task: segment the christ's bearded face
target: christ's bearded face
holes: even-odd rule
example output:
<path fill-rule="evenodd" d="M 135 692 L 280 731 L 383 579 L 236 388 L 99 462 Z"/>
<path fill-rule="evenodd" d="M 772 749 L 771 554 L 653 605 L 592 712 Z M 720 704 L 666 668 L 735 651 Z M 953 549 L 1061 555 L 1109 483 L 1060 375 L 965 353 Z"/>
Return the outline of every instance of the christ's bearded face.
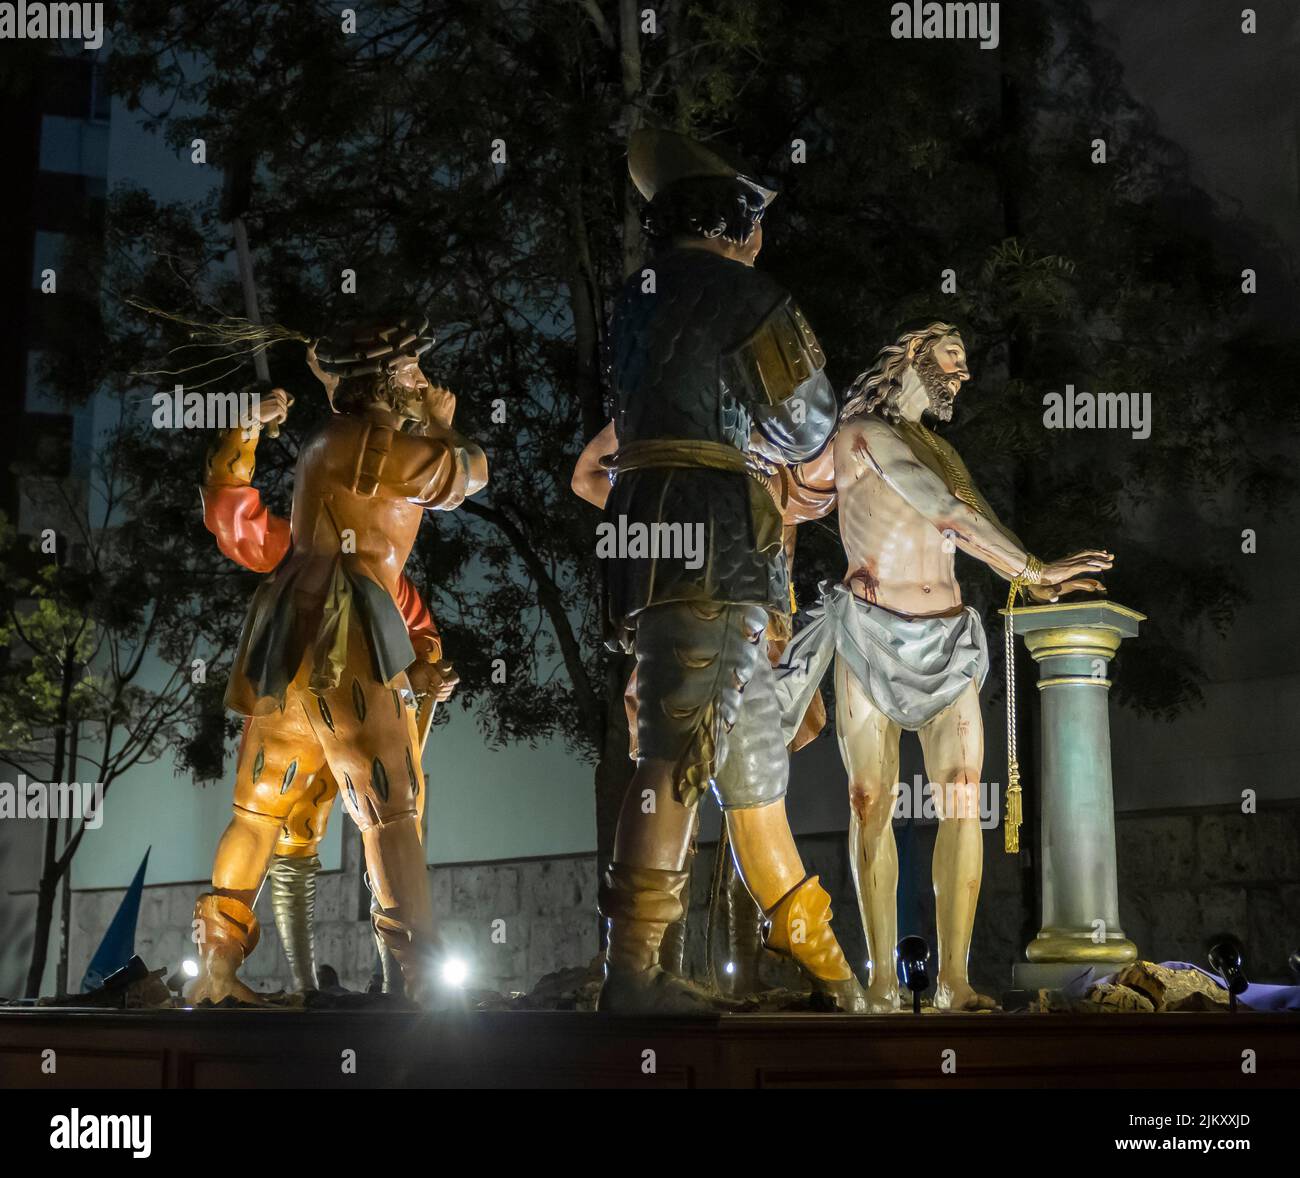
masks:
<path fill-rule="evenodd" d="M 959 335 L 951 334 L 942 337 L 916 358 L 913 365 L 925 388 L 929 399 L 928 413 L 938 421 L 946 422 L 952 419 L 954 402 L 962 384 L 970 378 L 964 346 Z"/>

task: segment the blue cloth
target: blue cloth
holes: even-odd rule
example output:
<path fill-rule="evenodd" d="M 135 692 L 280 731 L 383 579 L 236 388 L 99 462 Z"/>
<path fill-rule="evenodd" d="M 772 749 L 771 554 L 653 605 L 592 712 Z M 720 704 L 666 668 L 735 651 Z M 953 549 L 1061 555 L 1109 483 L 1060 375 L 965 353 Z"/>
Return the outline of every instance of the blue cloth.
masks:
<path fill-rule="evenodd" d="M 81 984 L 81 992 L 86 993 L 99 987 L 110 974 L 125 966 L 134 953 L 134 943 L 139 910 L 150 847 L 146 852 L 105 934 L 88 967 Z"/>

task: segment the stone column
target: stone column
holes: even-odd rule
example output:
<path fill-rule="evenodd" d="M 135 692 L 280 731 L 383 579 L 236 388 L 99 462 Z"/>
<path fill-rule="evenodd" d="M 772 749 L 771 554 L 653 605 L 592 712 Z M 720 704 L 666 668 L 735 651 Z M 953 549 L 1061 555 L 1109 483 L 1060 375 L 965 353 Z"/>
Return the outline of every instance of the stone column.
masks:
<path fill-rule="evenodd" d="M 1041 780 L 1025 774 L 1027 789 L 1034 791 L 1041 818 L 1042 929 L 1026 949 L 1027 963 L 1016 963 L 1013 972 L 1016 989 L 1058 988 L 1091 966 L 1096 977 L 1119 969 L 1137 958 L 1137 946 L 1125 937 L 1119 921 L 1115 829 L 1108 709 L 1110 663 L 1123 638 L 1136 636 L 1143 615 L 1110 601 L 1098 600 L 1014 609 L 1014 628 L 1039 666 L 1041 714 Z"/>

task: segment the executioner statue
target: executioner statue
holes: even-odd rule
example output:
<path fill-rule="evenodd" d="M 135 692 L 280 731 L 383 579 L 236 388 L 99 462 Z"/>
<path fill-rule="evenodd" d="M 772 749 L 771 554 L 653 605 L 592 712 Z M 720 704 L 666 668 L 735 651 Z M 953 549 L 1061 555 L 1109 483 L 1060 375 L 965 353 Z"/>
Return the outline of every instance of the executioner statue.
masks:
<path fill-rule="evenodd" d="M 277 918 L 298 986 L 314 985 L 309 926 L 315 851 L 336 792 L 361 830 L 373 902 L 375 935 L 399 965 L 409 997 L 421 1002 L 432 996 L 435 935 L 421 836 L 424 791 L 420 756 L 434 701 L 447 698 L 455 682 L 427 609 L 403 571 L 425 509 L 451 510 L 487 483 L 484 452 L 454 430 L 455 396 L 425 378 L 418 359 L 433 341 L 422 318 L 344 329 L 309 348 L 309 361 L 326 388 L 335 415 L 301 447 L 295 469 L 292 515 L 287 524 L 268 513 L 251 485 L 260 426 L 283 419 L 289 405 L 281 389 L 262 401 L 259 427 L 224 433 L 209 456 L 204 488 L 205 521 L 224 553 L 245 566 L 268 573 L 250 606 L 228 688 L 226 704 L 247 717 L 237 760 L 234 812 L 216 852 L 212 891 L 200 897 L 194 912 L 201 932 L 200 973 L 190 997 L 257 999 L 235 974 L 260 935 L 252 905 L 274 854 Z"/>
<path fill-rule="evenodd" d="M 708 950 L 711 980 L 722 994 L 740 999 L 751 997 L 762 989 L 758 975 L 763 919 L 738 874 L 725 826 L 716 852 L 710 901 Z M 835 495 L 832 450 L 828 445 L 816 459 L 795 467 L 779 466 L 768 479 L 770 493 L 782 506 L 782 545 L 788 569 L 792 571 L 799 524 L 824 517 L 835 507 Z M 618 445 L 612 421 L 582 451 L 573 473 L 572 488 L 580 498 L 604 510 L 611 490 L 608 467 Z M 670 972 L 684 977 L 689 884 L 682 893 L 683 916 L 667 928 L 660 950 L 660 965 Z M 788 746 L 794 753 L 817 737 L 825 725 L 826 711 L 820 693 L 815 691 L 801 723 Z M 634 669 L 625 690 L 624 701 L 629 727 L 629 753 L 634 764 L 638 758 L 637 677 Z M 751 787 L 727 780 L 755 769 L 744 757 L 730 756 L 719 768 L 720 792 L 729 796 Z M 775 665 L 784 649 L 788 638 L 774 636 L 770 625 L 766 657 Z M 697 806 L 684 869 L 693 871 L 699 822 Z"/>
<path fill-rule="evenodd" d="M 783 806 L 789 763 L 767 650 L 768 635 L 789 636 L 790 596 L 776 470 L 817 459 L 836 426 L 836 404 L 814 333 L 785 289 L 752 266 L 762 244 L 762 217 L 774 194 L 697 142 L 671 133 L 645 129 L 632 137 L 629 174 L 648 203 L 642 222 L 654 250 L 646 269 L 631 276 L 616 302 L 610 344 L 616 406 L 609 440 L 607 519 L 621 537 L 641 529 L 654 538 L 646 551 L 632 543 L 606 562 L 610 639 L 634 654 L 638 758 L 599 895 L 608 938 L 600 1009 L 617 1012 L 676 1012 L 709 1008 L 715 999 L 661 967 L 664 932 L 681 918 L 687 849 L 699 800 L 711 788 L 721 805 L 739 874 L 767 919 L 767 947 L 795 958 L 816 987 L 848 1010 L 862 1007 L 862 993 L 831 929 L 829 895 L 804 869 Z"/>
<path fill-rule="evenodd" d="M 993 1000 L 974 991 L 968 980 L 967 961 L 982 870 L 983 847 L 978 793 L 983 770 L 983 726 L 978 694 L 988 668 L 987 643 L 977 611 L 964 604 L 954 570 L 958 548 L 984 562 L 1036 602 L 1054 601 L 1065 592 L 1103 590 L 1095 576 L 1113 565 L 1109 552 L 1089 549 L 1047 565 L 1036 559 L 994 513 L 954 448 L 922 420 L 950 421 L 955 399 L 970 375 L 962 337 L 954 325 L 927 320 L 906 325 L 854 384 L 841 412 L 833 451 L 841 537 L 848 562 L 843 582 L 822 584 L 823 599 L 787 649 L 776 672 L 787 732 L 793 732 L 834 653 L 837 735 L 850 780 L 850 860 L 871 959 L 870 1010 L 897 1010 L 900 995 L 895 960 L 898 865 L 892 823 L 898 779 L 900 732 L 918 732 L 939 824 L 933 862 L 939 958 L 935 1005 L 942 1010 L 975 1010 L 993 1007 Z"/>

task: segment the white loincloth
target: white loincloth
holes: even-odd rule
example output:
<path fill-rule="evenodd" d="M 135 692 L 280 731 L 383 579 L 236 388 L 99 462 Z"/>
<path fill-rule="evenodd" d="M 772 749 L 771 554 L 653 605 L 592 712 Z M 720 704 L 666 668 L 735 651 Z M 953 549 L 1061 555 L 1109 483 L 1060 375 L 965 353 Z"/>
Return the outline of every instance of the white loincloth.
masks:
<path fill-rule="evenodd" d="M 918 730 L 951 704 L 972 680 L 981 688 L 989 667 L 987 643 L 980 617 L 971 606 L 952 616 L 909 619 L 857 597 L 843 583 L 821 583 L 822 604 L 806 612 L 810 620 L 793 638 L 776 668 L 776 689 L 782 712 L 782 728 L 787 743 L 792 739 L 834 654 L 838 653 L 875 707 L 904 729 Z"/>

